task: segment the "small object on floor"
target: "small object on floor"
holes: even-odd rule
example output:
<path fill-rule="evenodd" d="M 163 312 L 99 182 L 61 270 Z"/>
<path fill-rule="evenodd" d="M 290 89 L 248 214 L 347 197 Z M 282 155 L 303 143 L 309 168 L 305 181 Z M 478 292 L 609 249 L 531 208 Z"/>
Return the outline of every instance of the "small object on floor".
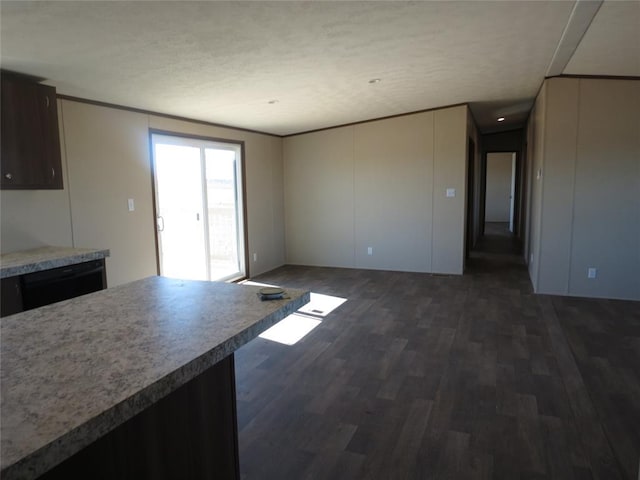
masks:
<path fill-rule="evenodd" d="M 281 288 L 277 287 L 265 287 L 260 289 L 258 295 L 262 301 L 269 300 L 276 300 L 286 298 L 288 298 L 285 291 Z"/>

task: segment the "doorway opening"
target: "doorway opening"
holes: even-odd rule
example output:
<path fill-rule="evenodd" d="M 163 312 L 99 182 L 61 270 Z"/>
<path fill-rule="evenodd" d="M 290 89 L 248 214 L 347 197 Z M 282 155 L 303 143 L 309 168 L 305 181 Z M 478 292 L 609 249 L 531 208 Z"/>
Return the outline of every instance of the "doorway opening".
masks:
<path fill-rule="evenodd" d="M 514 219 L 515 211 L 514 207 L 515 193 L 516 161 L 516 152 L 497 152 L 487 154 L 486 194 L 485 199 L 485 234 L 504 235 L 508 236 L 514 234 Z"/>
<path fill-rule="evenodd" d="M 466 194 L 467 198 L 466 215 L 465 246 L 465 262 L 469 257 L 472 249 L 474 245 L 476 224 L 475 199 L 475 165 L 476 161 L 475 156 L 475 142 L 470 138 L 468 139 L 467 160 L 467 177 Z"/>
<path fill-rule="evenodd" d="M 519 165 L 518 152 L 514 151 L 506 152 L 487 152 L 485 157 L 484 174 L 484 198 L 482 206 L 482 233 L 476 246 L 476 250 L 487 253 L 521 254 L 521 243 L 518 230 L 519 214 Z"/>
<path fill-rule="evenodd" d="M 163 133 L 151 132 L 153 183 L 154 187 L 158 267 L 160 275 L 183 279 L 232 281 L 246 277 L 246 252 L 242 144 L 238 143 Z"/>

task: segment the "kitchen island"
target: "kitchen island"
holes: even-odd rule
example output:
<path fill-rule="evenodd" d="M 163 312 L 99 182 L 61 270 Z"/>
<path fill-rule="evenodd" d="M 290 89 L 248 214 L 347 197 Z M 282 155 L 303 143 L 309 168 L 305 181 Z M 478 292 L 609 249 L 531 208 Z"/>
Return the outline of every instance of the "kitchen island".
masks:
<path fill-rule="evenodd" d="M 1 428 L 0 435 L 1 475 L 2 479 L 63 478 L 79 475 L 85 478 L 200 478 L 237 478 L 237 436 L 233 352 L 271 326 L 309 301 L 309 291 L 287 290 L 289 298 L 261 302 L 257 287 L 215 282 L 178 280 L 161 277 L 149 278 L 14 315 L 1 319 Z"/>

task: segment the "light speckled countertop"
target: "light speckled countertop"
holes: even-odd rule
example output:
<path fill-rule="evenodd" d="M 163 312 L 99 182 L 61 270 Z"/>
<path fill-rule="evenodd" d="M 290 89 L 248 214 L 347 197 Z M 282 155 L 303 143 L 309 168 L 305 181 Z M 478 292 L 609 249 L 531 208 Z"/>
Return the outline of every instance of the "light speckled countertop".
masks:
<path fill-rule="evenodd" d="M 309 301 L 309 292 L 288 289 L 289 299 L 262 302 L 257 295 L 259 287 L 213 282 L 179 280 L 162 277 L 150 277 L 145 279 L 0 319 L 1 356 L 0 371 L 1 389 L 0 458 L 2 479 L 35 478 L 113 429 L 207 369 Z"/>
<path fill-rule="evenodd" d="M 4 254 L 0 255 L 0 278 L 6 278 L 20 275 L 89 261 L 102 259 L 110 255 L 109 250 L 91 249 L 64 247 L 59 247 L 47 246 L 23 251 Z"/>

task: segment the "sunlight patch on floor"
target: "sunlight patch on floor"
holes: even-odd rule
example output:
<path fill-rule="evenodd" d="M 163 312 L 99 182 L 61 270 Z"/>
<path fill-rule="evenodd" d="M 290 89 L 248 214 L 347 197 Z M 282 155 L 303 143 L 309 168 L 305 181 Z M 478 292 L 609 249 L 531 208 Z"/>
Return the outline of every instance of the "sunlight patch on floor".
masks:
<path fill-rule="evenodd" d="M 277 285 L 275 285 L 264 283 L 257 282 L 249 280 L 245 280 L 238 283 L 245 285 L 253 286 L 268 287 L 277 287 Z"/>
<path fill-rule="evenodd" d="M 295 313 L 290 315 L 273 326 L 261 334 L 260 338 L 266 339 L 287 345 L 293 345 L 299 341 L 321 323 L 322 319 L 334 310 L 347 301 L 347 299 L 323 294 L 319 294 L 310 292 L 310 301 Z M 244 285 L 258 286 L 265 287 L 277 287 L 277 285 L 256 282 L 247 280 L 240 283 Z"/>
<path fill-rule="evenodd" d="M 287 345 L 293 345 L 299 341 L 321 323 L 321 320 L 294 313 L 274 325 L 258 336 L 261 338 L 273 341 Z"/>
<path fill-rule="evenodd" d="M 311 292 L 310 296 L 310 300 L 308 303 L 298 310 L 298 312 L 320 317 L 324 317 L 347 301 L 347 299 L 333 296 L 315 293 Z"/>

